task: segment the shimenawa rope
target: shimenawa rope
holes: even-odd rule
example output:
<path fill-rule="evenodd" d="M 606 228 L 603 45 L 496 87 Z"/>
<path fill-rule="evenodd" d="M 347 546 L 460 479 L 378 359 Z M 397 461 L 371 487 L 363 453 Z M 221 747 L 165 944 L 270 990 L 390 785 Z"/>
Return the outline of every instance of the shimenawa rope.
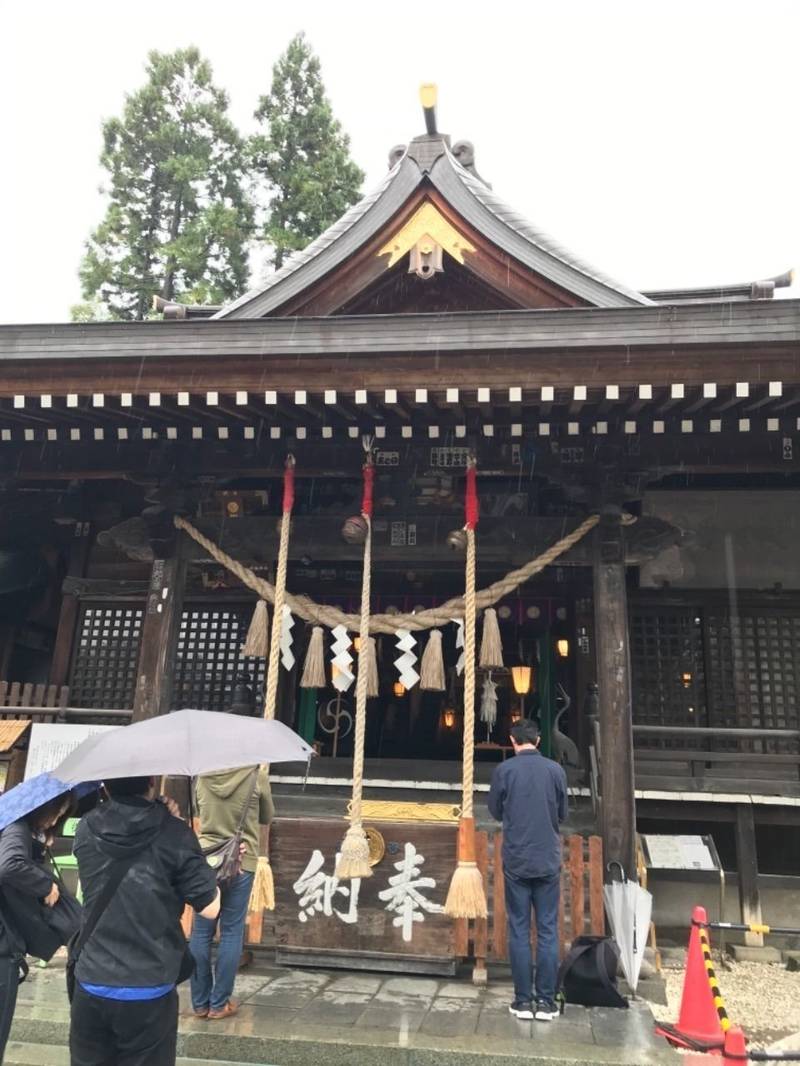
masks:
<path fill-rule="evenodd" d="M 484 610 L 515 590 L 581 541 L 599 522 L 600 516 L 596 514 L 588 517 L 574 530 L 562 538 L 540 555 L 476 594 L 476 610 Z M 456 597 L 439 606 L 413 614 L 377 614 L 370 617 L 370 632 L 394 634 L 398 628 L 419 631 L 448 624 L 454 618 L 464 617 L 465 606 L 464 597 Z M 276 591 L 274 587 L 247 567 L 230 556 L 183 517 L 175 516 L 174 523 L 178 529 L 183 530 L 217 562 L 232 573 L 267 602 L 274 603 Z M 340 624 L 352 632 L 360 627 L 359 615 L 350 615 L 333 606 L 318 604 L 306 597 L 285 593 L 285 601 L 294 613 L 308 622 L 332 628 Z M 634 516 L 627 515 L 622 518 L 624 526 L 636 521 Z"/>

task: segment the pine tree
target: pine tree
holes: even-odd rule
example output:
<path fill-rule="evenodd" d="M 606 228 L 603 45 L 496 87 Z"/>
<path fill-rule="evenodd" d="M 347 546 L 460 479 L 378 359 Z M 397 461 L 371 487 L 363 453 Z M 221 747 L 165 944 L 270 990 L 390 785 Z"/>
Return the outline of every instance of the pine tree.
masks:
<path fill-rule="evenodd" d="M 227 115 L 228 96 L 213 84 L 211 67 L 194 47 L 169 54 L 149 53 L 146 86 L 126 98 L 122 116 L 104 123 L 101 163 L 110 174 L 108 193 L 110 200 L 104 219 L 88 241 L 80 275 L 85 298 L 106 304 L 112 318 L 141 320 L 148 315 L 154 295 L 191 302 L 219 302 L 239 294 L 247 284 L 248 240 L 252 232 L 253 211 L 244 189 L 246 163 L 242 140 Z"/>
<path fill-rule="evenodd" d="M 273 247 L 272 262 L 279 269 L 288 253 L 304 247 L 343 214 L 358 198 L 364 175 L 349 155 L 349 139 L 334 116 L 322 82 L 319 61 L 300 32 L 274 66 L 271 92 L 261 98 L 255 116 L 265 128 L 250 140 L 254 182 L 265 182 L 269 196 L 269 214 L 261 232 L 262 238 Z"/>

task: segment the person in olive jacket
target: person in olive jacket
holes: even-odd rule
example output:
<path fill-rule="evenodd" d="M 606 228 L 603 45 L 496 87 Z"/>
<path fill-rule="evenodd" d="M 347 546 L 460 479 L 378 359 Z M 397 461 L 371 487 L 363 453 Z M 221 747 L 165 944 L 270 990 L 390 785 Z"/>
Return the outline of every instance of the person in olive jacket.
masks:
<path fill-rule="evenodd" d="M 54 906 L 59 897 L 59 889 L 53 877 L 42 863 L 43 851 L 41 840 L 49 834 L 68 809 L 70 797 L 66 795 L 50 801 L 4 829 L 0 834 L 0 1063 L 2 1063 L 16 1004 L 17 990 L 26 952 L 25 942 L 15 928 L 12 916 L 3 895 L 4 889 L 13 890 L 17 897 L 30 897 L 31 902 Z"/>
<path fill-rule="evenodd" d="M 251 767 L 200 776 L 195 784 L 200 826 L 200 840 L 203 848 L 219 844 L 233 837 L 247 806 L 242 827 L 243 853 L 241 863 L 241 872 L 232 884 L 223 887 L 219 918 L 220 938 L 215 967 L 212 971 L 211 954 L 216 922 L 199 918 L 195 919 L 190 946 L 196 965 L 191 984 L 192 1002 L 195 1015 L 200 1018 L 221 1019 L 235 1014 L 239 1008 L 231 998 L 243 944 L 245 920 L 259 854 L 260 825 L 268 825 L 274 815 L 267 770 Z"/>

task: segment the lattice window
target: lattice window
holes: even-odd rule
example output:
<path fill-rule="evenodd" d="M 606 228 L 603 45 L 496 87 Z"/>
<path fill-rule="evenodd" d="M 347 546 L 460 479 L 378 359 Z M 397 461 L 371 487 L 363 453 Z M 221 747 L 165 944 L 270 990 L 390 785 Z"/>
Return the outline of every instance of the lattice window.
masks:
<path fill-rule="evenodd" d="M 701 618 L 691 607 L 682 608 L 633 606 L 630 615 L 631 657 L 634 723 L 643 725 L 688 726 L 705 724 L 705 685 Z"/>
<path fill-rule="evenodd" d="M 123 709 L 133 708 L 144 608 L 134 604 L 109 606 L 87 604 L 82 606 L 73 658 L 70 686 L 70 701 L 73 706 L 90 708 Z"/>
<path fill-rule="evenodd" d="M 173 707 L 224 711 L 230 704 L 236 673 L 246 671 L 250 676 L 252 685 L 258 688 L 263 687 L 265 660 L 242 657 L 240 651 L 252 616 L 253 606 L 248 604 L 220 606 L 199 605 L 185 608 L 181 618 L 175 665 L 175 679 L 173 693 Z"/>
<path fill-rule="evenodd" d="M 745 727 L 773 729 L 800 729 L 800 612 L 744 609 L 734 618 L 723 612 L 709 613 L 706 620 L 706 639 L 708 647 L 709 675 L 708 689 L 710 724 L 722 727 Z"/>

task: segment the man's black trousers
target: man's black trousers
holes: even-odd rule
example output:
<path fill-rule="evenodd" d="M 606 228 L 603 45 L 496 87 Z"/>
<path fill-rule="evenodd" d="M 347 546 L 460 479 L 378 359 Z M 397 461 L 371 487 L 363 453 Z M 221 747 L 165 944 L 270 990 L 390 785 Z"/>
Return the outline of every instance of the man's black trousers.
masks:
<path fill-rule="evenodd" d="M 71 1066 L 175 1066 L 178 1016 L 178 996 L 175 990 L 164 996 L 154 1000 L 130 1002 L 104 999 L 90 995 L 77 984 L 72 1004 L 70 1040 Z"/>

